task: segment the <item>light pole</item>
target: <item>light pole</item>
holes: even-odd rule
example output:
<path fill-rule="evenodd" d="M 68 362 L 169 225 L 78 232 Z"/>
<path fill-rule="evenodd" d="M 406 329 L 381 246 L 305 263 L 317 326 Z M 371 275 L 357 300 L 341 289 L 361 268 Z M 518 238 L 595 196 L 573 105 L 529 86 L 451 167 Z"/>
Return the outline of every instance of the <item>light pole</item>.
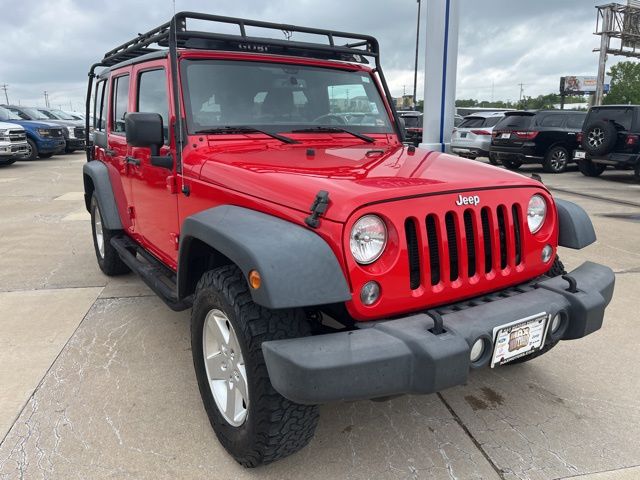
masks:
<path fill-rule="evenodd" d="M 414 79 L 413 98 L 413 109 L 416 110 L 417 106 L 417 80 L 418 66 L 419 44 L 420 22 L 421 4 L 421 0 L 417 0 L 418 5 L 417 24 L 416 42 L 415 57 Z"/>

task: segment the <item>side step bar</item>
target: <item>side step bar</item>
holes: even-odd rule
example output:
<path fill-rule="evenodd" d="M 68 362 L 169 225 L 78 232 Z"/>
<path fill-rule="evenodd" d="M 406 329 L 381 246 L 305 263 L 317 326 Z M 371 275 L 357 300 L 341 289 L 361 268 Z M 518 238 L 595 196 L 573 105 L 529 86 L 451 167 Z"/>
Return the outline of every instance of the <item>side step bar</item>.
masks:
<path fill-rule="evenodd" d="M 165 266 L 157 259 L 147 252 L 133 240 L 127 236 L 120 236 L 111 239 L 111 245 L 115 248 L 123 262 L 133 271 L 138 274 L 147 285 L 174 311 L 184 311 L 192 306 L 190 299 L 180 300 L 177 298 L 176 277 L 175 273 Z"/>

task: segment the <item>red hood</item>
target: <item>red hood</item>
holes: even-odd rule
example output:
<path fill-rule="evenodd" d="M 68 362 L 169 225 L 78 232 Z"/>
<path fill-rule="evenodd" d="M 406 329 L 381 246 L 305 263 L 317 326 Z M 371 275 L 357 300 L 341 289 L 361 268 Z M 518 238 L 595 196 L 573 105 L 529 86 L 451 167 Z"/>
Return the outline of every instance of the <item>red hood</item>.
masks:
<path fill-rule="evenodd" d="M 371 146 L 367 145 L 315 147 L 315 156 L 307 156 L 307 147 L 261 142 L 236 146 L 231 152 L 228 143 L 223 151 L 213 146 L 198 149 L 196 155 L 205 161 L 200 172 L 201 180 L 216 183 L 223 178 L 225 187 L 302 211 L 308 212 L 318 190 L 329 191 L 330 205 L 324 217 L 339 222 L 345 222 L 353 211 L 364 204 L 403 197 L 464 190 L 472 191 L 494 187 L 525 186 L 540 186 L 539 182 L 521 175 L 475 161 L 437 152 L 417 149 L 412 153 L 404 146 Z"/>

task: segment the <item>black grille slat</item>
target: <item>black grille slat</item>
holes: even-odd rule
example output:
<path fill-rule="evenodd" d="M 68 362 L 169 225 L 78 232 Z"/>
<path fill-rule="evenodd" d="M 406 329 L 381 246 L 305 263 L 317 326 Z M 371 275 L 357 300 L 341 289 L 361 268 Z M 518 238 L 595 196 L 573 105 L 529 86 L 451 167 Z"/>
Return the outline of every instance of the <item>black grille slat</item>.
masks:
<path fill-rule="evenodd" d="M 453 281 L 459 278 L 458 248 L 457 239 L 458 236 L 454 213 L 448 212 L 445 216 L 445 222 L 447 238 L 449 250 L 450 280 Z"/>
<path fill-rule="evenodd" d="M 499 206 L 497 210 L 498 223 L 499 233 L 500 255 L 500 265 L 503 270 L 507 267 L 507 237 L 506 226 L 505 209 L 503 206 Z"/>
<path fill-rule="evenodd" d="M 468 275 L 469 277 L 473 277 L 476 273 L 476 253 L 474 231 L 473 216 L 471 210 L 466 210 L 464 214 L 464 222 L 466 239 L 467 251 Z"/>
<path fill-rule="evenodd" d="M 429 252 L 429 261 L 431 276 L 431 285 L 437 285 L 440 281 L 441 277 L 440 270 L 439 243 L 436 222 L 436 217 L 433 215 L 427 215 L 426 222 L 427 237 Z"/>
<path fill-rule="evenodd" d="M 492 252 L 492 237 L 490 227 L 489 216 L 489 212 L 487 208 L 483 208 L 481 212 L 481 220 L 483 233 L 484 249 L 485 273 L 491 272 L 492 268 L 493 257 Z"/>
<path fill-rule="evenodd" d="M 420 285 L 420 257 L 416 223 L 414 219 L 409 218 L 405 222 L 405 229 L 407 244 L 410 278 L 410 288 L 413 290 L 417 289 Z"/>
<path fill-rule="evenodd" d="M 514 228 L 515 254 L 515 264 L 518 265 L 522 262 L 522 248 L 521 225 L 520 214 L 518 208 L 515 203 L 512 207 L 512 213 Z"/>

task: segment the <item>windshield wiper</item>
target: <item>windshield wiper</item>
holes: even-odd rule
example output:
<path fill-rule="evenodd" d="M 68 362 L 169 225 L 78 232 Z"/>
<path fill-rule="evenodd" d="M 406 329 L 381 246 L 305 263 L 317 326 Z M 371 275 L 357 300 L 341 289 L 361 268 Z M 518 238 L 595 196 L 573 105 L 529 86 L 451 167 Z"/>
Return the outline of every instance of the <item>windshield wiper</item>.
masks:
<path fill-rule="evenodd" d="M 218 127 L 207 129 L 199 130 L 194 133 L 199 134 L 222 134 L 245 133 L 261 133 L 288 144 L 295 144 L 300 142 L 291 138 L 251 126 L 224 126 L 222 127 Z"/>
<path fill-rule="evenodd" d="M 336 132 L 347 133 L 351 135 L 369 143 L 374 143 L 375 139 L 366 135 L 355 132 L 345 128 L 339 127 L 317 126 L 319 127 L 311 127 L 302 129 L 292 130 L 292 133 L 317 132 L 321 133 L 324 132 Z"/>

